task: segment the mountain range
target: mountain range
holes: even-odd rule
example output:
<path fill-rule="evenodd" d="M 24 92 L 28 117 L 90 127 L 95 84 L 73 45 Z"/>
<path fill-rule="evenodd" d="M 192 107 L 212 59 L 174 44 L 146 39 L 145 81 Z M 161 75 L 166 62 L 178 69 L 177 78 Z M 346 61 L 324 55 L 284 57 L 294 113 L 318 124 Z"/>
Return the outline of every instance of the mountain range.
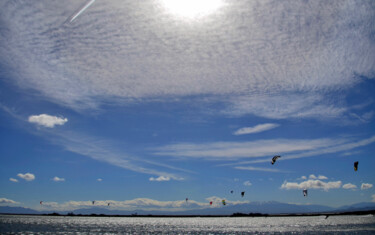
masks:
<path fill-rule="evenodd" d="M 285 214 L 318 213 L 335 213 L 355 211 L 362 211 L 375 210 L 375 202 L 366 202 L 349 205 L 336 208 L 319 205 L 302 205 L 283 203 L 272 201 L 269 202 L 254 202 L 238 205 L 230 205 L 217 208 L 198 209 L 182 211 L 174 211 L 174 212 L 159 210 L 150 211 L 142 210 L 124 211 L 126 210 L 113 210 L 106 208 L 108 207 L 96 206 L 85 208 L 77 209 L 73 211 L 39 211 L 23 207 L 14 207 L 6 206 L 0 207 L 0 213 L 7 214 L 5 213 L 14 214 L 47 214 L 55 212 L 55 213 L 64 214 L 72 213 L 76 215 L 78 214 L 87 215 L 95 214 L 114 215 L 175 215 L 231 215 L 235 213 L 252 214 L 258 213 L 265 214 Z"/>

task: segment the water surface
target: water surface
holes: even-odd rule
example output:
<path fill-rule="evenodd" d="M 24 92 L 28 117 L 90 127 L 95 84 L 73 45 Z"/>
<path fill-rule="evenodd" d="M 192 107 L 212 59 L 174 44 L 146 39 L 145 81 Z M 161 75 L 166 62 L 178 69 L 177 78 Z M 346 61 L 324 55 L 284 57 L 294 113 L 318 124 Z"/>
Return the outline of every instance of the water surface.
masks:
<path fill-rule="evenodd" d="M 185 218 L 175 217 L 169 218 L 147 217 L 79 217 L 57 216 L 40 216 L 0 215 L 0 233 L 3 234 L 375 234 L 375 217 L 371 215 L 365 216 L 332 216 L 327 219 L 323 216 L 293 217 L 258 217 L 254 218 L 250 217 L 199 217 Z"/>

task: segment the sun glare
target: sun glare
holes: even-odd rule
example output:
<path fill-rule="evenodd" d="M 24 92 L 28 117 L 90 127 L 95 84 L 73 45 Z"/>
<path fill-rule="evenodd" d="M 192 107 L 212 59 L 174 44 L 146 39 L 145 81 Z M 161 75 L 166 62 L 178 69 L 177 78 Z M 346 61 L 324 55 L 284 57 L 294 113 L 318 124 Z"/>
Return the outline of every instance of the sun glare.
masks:
<path fill-rule="evenodd" d="M 191 19 L 203 17 L 208 15 L 214 12 L 219 9 L 222 5 L 222 0 L 161 0 L 161 2 L 165 9 L 170 12 L 170 13 L 184 18 Z"/>

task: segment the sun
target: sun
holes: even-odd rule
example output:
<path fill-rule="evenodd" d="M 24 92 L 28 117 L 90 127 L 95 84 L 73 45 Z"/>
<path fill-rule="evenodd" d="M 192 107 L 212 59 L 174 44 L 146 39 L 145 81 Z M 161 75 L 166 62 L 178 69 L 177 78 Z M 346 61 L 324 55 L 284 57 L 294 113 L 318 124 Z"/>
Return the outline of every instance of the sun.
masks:
<path fill-rule="evenodd" d="M 160 0 L 163 6 L 168 12 L 177 16 L 180 17 L 188 19 L 194 19 L 203 17 L 211 14 L 218 10 L 223 4 L 222 5 L 222 0 Z"/>

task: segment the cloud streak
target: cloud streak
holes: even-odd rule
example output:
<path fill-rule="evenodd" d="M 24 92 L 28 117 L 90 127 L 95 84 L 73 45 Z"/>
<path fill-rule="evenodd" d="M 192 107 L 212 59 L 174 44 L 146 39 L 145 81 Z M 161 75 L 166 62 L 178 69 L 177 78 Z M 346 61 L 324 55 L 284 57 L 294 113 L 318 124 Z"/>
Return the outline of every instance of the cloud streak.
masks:
<path fill-rule="evenodd" d="M 302 151 L 294 153 L 292 149 L 289 151 L 285 151 L 285 153 L 289 152 L 289 154 L 283 155 L 279 160 L 279 161 L 296 159 L 309 157 L 320 156 L 325 154 L 338 153 L 369 145 L 375 142 L 375 136 L 373 136 L 368 138 L 360 140 L 344 139 L 327 139 L 330 143 L 320 145 L 316 145 L 313 149 L 306 149 L 306 151 Z M 221 164 L 221 166 L 240 165 L 249 164 L 253 164 L 269 162 L 269 159 L 256 159 L 258 160 L 244 161 L 238 162 L 225 164 Z M 261 157 L 265 155 L 258 156 Z"/>
<path fill-rule="evenodd" d="M 140 157 L 133 156 L 120 149 L 114 144 L 111 141 L 93 137 L 89 137 L 84 135 L 73 132 L 68 132 L 60 131 L 59 133 L 49 132 L 44 132 L 49 136 L 53 136 L 53 143 L 57 144 L 64 147 L 69 151 L 89 157 L 95 160 L 107 163 L 119 167 L 136 172 L 151 175 L 155 175 L 169 178 L 175 180 L 182 180 L 185 178 L 178 174 L 166 172 L 158 169 L 165 169 L 169 171 L 186 172 L 191 172 L 187 170 L 156 162 L 151 161 Z"/>
<path fill-rule="evenodd" d="M 260 124 L 253 127 L 247 127 L 241 128 L 234 132 L 233 134 L 236 135 L 241 135 L 257 133 L 269 130 L 275 128 L 279 126 L 278 124 L 270 123 L 266 123 L 264 124 Z"/>
<path fill-rule="evenodd" d="M 17 204 L 17 202 L 13 200 L 5 198 L 0 198 L 0 204 Z"/>
<path fill-rule="evenodd" d="M 90 0 L 86 2 L 85 5 L 84 5 L 79 9 L 70 17 L 69 16 L 69 20 L 68 18 L 69 22 L 72 22 L 81 14 L 91 5 L 96 1 L 94 0 Z"/>
<path fill-rule="evenodd" d="M 176 157 L 202 158 L 211 159 L 220 159 L 224 160 L 245 158 L 264 157 L 269 157 L 276 153 L 289 153 L 303 151 L 311 151 L 318 148 L 333 146 L 338 142 L 342 142 L 342 140 L 325 139 L 306 140 L 288 139 L 272 139 L 270 140 L 260 140 L 244 142 L 215 142 L 198 144 L 194 143 L 181 143 L 164 146 L 156 149 L 155 154 L 160 155 Z"/>
<path fill-rule="evenodd" d="M 159 181 L 157 182 L 164 181 L 170 181 L 170 177 L 160 176 L 156 178 L 152 177 L 149 178 L 150 181 Z"/>
<path fill-rule="evenodd" d="M 237 166 L 239 167 L 234 167 L 234 168 L 239 170 L 256 171 L 273 172 L 286 172 L 278 169 L 267 168 L 263 168 L 248 166 Z"/>

